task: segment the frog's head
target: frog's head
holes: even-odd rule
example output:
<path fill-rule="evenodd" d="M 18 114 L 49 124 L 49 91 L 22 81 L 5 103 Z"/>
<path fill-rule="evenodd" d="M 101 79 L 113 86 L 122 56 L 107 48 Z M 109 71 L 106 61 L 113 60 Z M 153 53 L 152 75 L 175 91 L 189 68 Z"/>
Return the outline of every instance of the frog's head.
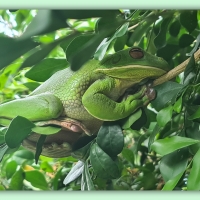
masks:
<path fill-rule="evenodd" d="M 170 70 L 168 63 L 163 59 L 159 57 L 153 55 L 149 53 L 138 47 L 132 47 L 121 51 L 117 52 L 114 54 L 106 56 L 100 61 L 100 65 L 96 72 L 102 73 L 108 76 L 116 78 L 128 80 L 137 83 L 144 79 L 149 78 L 153 79 L 158 77 L 164 74 L 168 71 Z"/>

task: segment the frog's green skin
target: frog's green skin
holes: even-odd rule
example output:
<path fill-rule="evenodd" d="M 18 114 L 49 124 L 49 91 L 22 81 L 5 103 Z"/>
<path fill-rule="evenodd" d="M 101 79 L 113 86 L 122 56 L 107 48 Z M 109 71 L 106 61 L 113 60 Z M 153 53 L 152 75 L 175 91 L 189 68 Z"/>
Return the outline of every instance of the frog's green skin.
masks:
<path fill-rule="evenodd" d="M 119 103 L 117 101 L 124 93 L 127 89 L 144 80 L 145 79 L 154 79 L 166 73 L 169 69 L 167 62 L 160 58 L 152 55 L 137 47 L 132 47 L 107 56 L 101 61 L 91 60 L 84 65 L 80 70 L 74 72 L 69 68 L 57 72 L 29 95 L 29 96 L 23 99 L 16 100 L 6 103 L 0 105 L 0 124 L 6 125 L 2 121 L 12 119 L 18 115 L 25 117 L 30 120 L 36 122 L 46 121 L 54 119 L 61 121 L 65 121 L 65 118 L 70 118 L 80 122 L 89 130 L 88 135 L 96 133 L 103 121 L 114 121 L 128 116 L 134 112 L 137 108 L 147 104 L 149 100 L 145 93 L 147 88 L 144 88 L 137 93 L 128 97 L 127 99 Z M 78 125 L 73 126 L 79 130 L 77 131 L 71 128 L 71 132 L 75 134 L 80 130 Z"/>

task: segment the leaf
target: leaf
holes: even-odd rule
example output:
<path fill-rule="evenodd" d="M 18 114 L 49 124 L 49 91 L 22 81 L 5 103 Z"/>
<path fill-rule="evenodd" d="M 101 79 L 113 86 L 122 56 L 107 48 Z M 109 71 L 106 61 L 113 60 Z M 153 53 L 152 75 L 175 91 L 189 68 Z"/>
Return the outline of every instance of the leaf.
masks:
<path fill-rule="evenodd" d="M 151 145 L 151 149 L 159 154 L 163 156 L 181 148 L 186 147 L 190 145 L 195 144 L 199 142 L 199 140 L 196 140 L 188 138 L 177 136 L 173 136 L 173 137 L 162 139 L 160 139 L 156 141 Z"/>
<path fill-rule="evenodd" d="M 157 49 L 159 49 L 165 46 L 166 42 L 166 34 L 168 30 L 168 26 L 171 20 L 172 20 L 172 16 L 169 17 L 165 18 L 164 18 L 160 27 L 160 30 L 158 34 L 154 40 L 154 43 Z"/>
<path fill-rule="evenodd" d="M 97 138 L 97 142 L 98 146 L 110 156 L 113 157 L 117 156 L 122 150 L 124 145 L 124 138 L 121 127 L 118 125 L 113 125 L 109 123 L 104 123 L 101 127 L 98 133 Z"/>
<path fill-rule="evenodd" d="M 189 33 L 190 33 L 196 28 L 198 24 L 197 17 L 197 11 L 195 10 L 189 10 L 187 11 L 183 11 L 180 15 L 180 22 L 182 25 L 183 26 L 186 28 Z"/>
<path fill-rule="evenodd" d="M 23 68 L 32 66 L 36 64 L 46 57 L 55 47 L 61 43 L 61 42 L 70 40 L 77 36 L 79 34 L 77 33 L 73 33 L 70 35 L 68 35 L 64 37 L 58 39 L 53 42 L 46 44 L 41 45 L 39 50 L 30 55 L 22 64 L 20 68 Z"/>
<path fill-rule="evenodd" d="M 180 149 L 164 156 L 161 159 L 159 167 L 160 171 L 165 182 L 169 181 L 169 180 L 173 179 L 179 174 L 185 171 L 187 167 L 189 155 L 188 150 L 187 148 L 184 148 Z"/>
<path fill-rule="evenodd" d="M 124 158 L 132 164 L 132 166 L 136 165 L 134 163 L 135 158 L 134 157 L 133 151 L 127 148 L 124 148 L 122 152 L 122 154 L 123 158 Z"/>
<path fill-rule="evenodd" d="M 173 107 L 173 110 L 177 112 L 178 113 L 180 113 L 182 109 L 182 97 L 181 95 L 175 103 Z"/>
<path fill-rule="evenodd" d="M 42 151 L 42 147 L 44 143 L 47 136 L 45 135 L 41 135 L 38 140 L 36 145 L 35 160 L 36 165 L 37 164 Z"/>
<path fill-rule="evenodd" d="M 151 102 L 151 103 L 156 110 L 159 110 L 163 108 L 168 103 L 172 100 L 176 98 L 178 93 L 184 88 L 184 85 L 173 82 L 169 81 L 157 86 L 155 86 L 155 90 L 157 91 L 157 95 L 156 99 Z"/>
<path fill-rule="evenodd" d="M 142 114 L 142 110 L 140 109 L 138 110 L 133 114 L 129 117 L 128 118 L 125 122 L 124 124 L 123 122 L 122 129 L 126 129 L 130 128 L 132 124 L 138 120 L 141 116 Z"/>
<path fill-rule="evenodd" d="M 40 165 L 40 169 L 41 169 L 46 172 L 54 172 L 54 170 L 51 164 L 50 165 L 47 161 L 43 161 Z"/>
<path fill-rule="evenodd" d="M 59 10 L 39 10 L 37 14 L 27 28 L 21 37 L 22 39 L 26 39 L 36 35 L 40 35 L 48 33 L 54 31 L 58 29 L 67 27 L 66 18 L 65 18 L 61 15 Z"/>
<path fill-rule="evenodd" d="M 200 118 L 200 106 L 198 106 L 196 111 L 187 118 L 190 120 L 192 120 Z"/>
<path fill-rule="evenodd" d="M 192 167 L 190 173 L 188 177 L 187 190 L 198 190 L 199 192 L 200 188 L 200 172 L 199 174 L 200 168 L 200 158 L 199 160 L 200 154 L 200 148 L 195 155 L 193 159 L 193 162 Z"/>
<path fill-rule="evenodd" d="M 108 47 L 113 40 L 119 37 L 121 37 L 127 32 L 129 25 L 129 23 L 126 23 L 122 25 L 114 34 L 109 40 L 102 45 L 98 49 L 95 53 L 94 58 L 98 60 L 102 60 L 105 54 Z"/>
<path fill-rule="evenodd" d="M 173 105 L 172 107 L 171 105 L 159 111 L 156 118 L 159 125 L 159 126 L 164 127 L 172 118 Z"/>
<path fill-rule="evenodd" d="M 183 48 L 188 47 L 191 43 L 192 45 L 192 43 L 195 39 L 192 35 L 186 34 L 185 34 L 181 35 L 181 37 L 179 39 L 179 44 L 180 48 Z"/>
<path fill-rule="evenodd" d="M 176 20 L 170 25 L 169 30 L 169 32 L 172 36 L 177 37 L 180 31 L 181 25 L 179 21 L 177 20 Z"/>
<path fill-rule="evenodd" d="M 79 160 L 76 164 L 71 170 L 65 178 L 63 182 L 64 185 L 66 185 L 70 183 L 76 179 L 83 173 L 84 167 L 84 162 L 80 161 Z"/>
<path fill-rule="evenodd" d="M 49 78 L 56 72 L 58 71 L 66 68 L 68 64 L 66 61 L 66 59 L 47 58 L 46 58 L 37 64 L 32 67 L 29 71 L 25 73 L 25 77 L 36 81 L 43 82 L 47 80 Z"/>
<path fill-rule="evenodd" d="M 45 177 L 40 171 L 36 170 L 32 170 L 30 171 L 26 171 L 25 174 L 25 179 L 30 182 L 32 186 L 38 188 L 42 190 L 49 190 L 48 184 L 45 178 Z"/>
<path fill-rule="evenodd" d="M 174 188 L 177 184 L 183 175 L 184 173 L 184 171 L 182 172 L 176 176 L 172 179 L 167 181 L 162 189 L 164 191 L 168 191 L 169 190 L 170 191 L 174 189 Z"/>
<path fill-rule="evenodd" d="M 24 150 L 20 150 L 16 151 L 16 149 L 12 156 L 13 160 L 14 160 L 16 161 L 18 165 L 21 165 L 25 162 L 23 161 L 28 161 L 28 160 L 32 162 L 34 158 L 34 156 L 33 152 L 29 151 L 30 150 L 22 149 Z"/>
<path fill-rule="evenodd" d="M 16 161 L 13 160 L 9 162 L 6 164 L 6 175 L 7 179 L 10 179 L 17 170 L 15 169 L 17 169 L 17 165 Z"/>
<path fill-rule="evenodd" d="M 0 162 L 1 162 L 5 154 L 9 148 L 5 143 L 1 145 L 0 146 Z"/>
<path fill-rule="evenodd" d="M 23 190 L 23 189 L 24 173 L 22 169 L 20 168 L 19 170 L 15 172 L 11 179 L 11 181 L 9 185 L 9 189 L 14 190 Z"/>
<path fill-rule="evenodd" d="M 34 42 L 30 39 L 22 40 L 13 39 L 13 38 L 0 37 L 0 61 L 1 59 L 0 65 L 0 69 L 8 65 L 15 60 L 24 54 L 38 45 L 40 44 Z"/>
<path fill-rule="evenodd" d="M 91 177 L 89 173 L 88 164 L 88 162 L 86 162 L 85 161 L 84 168 L 82 175 L 81 185 L 81 189 L 82 191 L 86 190 L 91 191 L 91 190 L 95 190 L 94 185 L 92 181 Z"/>
<path fill-rule="evenodd" d="M 118 26 L 122 23 L 121 20 L 120 21 L 116 21 L 111 25 L 113 26 L 107 27 L 100 33 L 102 34 L 97 34 L 84 45 L 77 50 L 76 53 L 73 54 L 70 61 L 71 65 L 71 69 L 75 71 L 76 70 L 77 70 L 86 62 L 93 56 L 97 48 L 104 38 L 115 31 Z"/>
<path fill-rule="evenodd" d="M 94 37 L 96 36 L 93 34 L 86 34 L 84 35 L 80 35 L 73 39 L 67 47 L 65 52 L 67 61 L 70 61 L 75 53 L 77 52 L 80 47 L 84 45 Z"/>
<path fill-rule="evenodd" d="M 96 143 L 92 145 L 90 153 L 90 158 L 91 164 L 95 173 L 97 174 L 97 176 L 103 179 L 112 179 L 119 178 L 121 173 L 119 169 L 119 167 L 116 162 L 113 161 L 110 156 L 103 151 L 98 145 L 97 143 Z"/>
<path fill-rule="evenodd" d="M 31 129 L 33 133 L 34 132 L 40 134 L 46 135 L 50 135 L 58 133 L 61 129 L 61 127 L 49 126 L 39 127 L 41 126 L 36 126 Z"/>
<path fill-rule="evenodd" d="M 6 132 L 5 137 L 5 141 L 9 148 L 14 148 L 18 147 L 21 143 L 31 132 L 31 130 L 35 125 L 27 119 L 23 117 L 19 116 L 16 116 L 11 122 Z"/>

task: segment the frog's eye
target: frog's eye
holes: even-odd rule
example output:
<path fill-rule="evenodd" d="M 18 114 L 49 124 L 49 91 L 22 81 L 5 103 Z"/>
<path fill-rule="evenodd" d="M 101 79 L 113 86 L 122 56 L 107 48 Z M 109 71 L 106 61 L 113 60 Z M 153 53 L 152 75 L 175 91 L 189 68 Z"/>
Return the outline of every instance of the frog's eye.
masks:
<path fill-rule="evenodd" d="M 135 59 L 139 59 L 143 58 L 144 54 L 142 50 L 138 48 L 132 48 L 129 52 L 130 56 Z"/>

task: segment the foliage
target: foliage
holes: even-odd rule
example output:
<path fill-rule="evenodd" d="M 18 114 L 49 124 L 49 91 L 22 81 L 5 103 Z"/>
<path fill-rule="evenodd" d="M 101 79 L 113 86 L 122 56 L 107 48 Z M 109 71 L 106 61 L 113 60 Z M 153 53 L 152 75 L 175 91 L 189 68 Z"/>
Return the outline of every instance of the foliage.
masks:
<path fill-rule="evenodd" d="M 97 137 L 73 153 L 70 157 L 56 159 L 40 156 L 40 148 L 35 155 L 22 147 L 19 147 L 21 142 L 31 131 L 34 125 L 25 119 L 15 118 L 9 128 L 0 127 L 0 159 L 2 158 L 0 165 L 0 190 L 146 190 L 200 190 L 199 170 L 200 166 L 199 156 L 200 138 L 199 120 L 200 116 L 200 64 L 194 62 L 194 52 L 198 49 L 200 38 L 199 32 L 200 20 L 200 11 L 194 10 L 38 10 L 0 10 L 0 17 L 0 103 L 23 97 L 35 89 L 57 71 L 70 66 L 73 70 L 77 70 L 91 58 L 101 60 L 105 54 L 113 53 L 131 46 L 138 46 L 166 60 L 172 69 L 190 57 L 190 61 L 183 73 L 179 74 L 175 79 L 156 86 L 157 98 L 146 108 L 139 109 L 135 114 L 125 119 L 111 123 L 104 123 L 98 133 Z M 49 130 L 53 134 L 58 130 Z M 15 140 L 11 138 L 15 131 Z M 27 127 L 25 131 L 22 127 Z"/>

